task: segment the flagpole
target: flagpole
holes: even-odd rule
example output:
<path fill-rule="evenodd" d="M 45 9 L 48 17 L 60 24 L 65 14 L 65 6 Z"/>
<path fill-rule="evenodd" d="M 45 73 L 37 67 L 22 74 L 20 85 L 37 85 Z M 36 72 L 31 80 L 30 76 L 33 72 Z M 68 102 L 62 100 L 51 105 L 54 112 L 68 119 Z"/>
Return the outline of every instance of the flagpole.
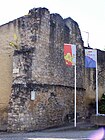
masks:
<path fill-rule="evenodd" d="M 68 66 L 74 66 L 75 67 L 74 70 L 74 88 L 75 86 L 74 91 L 74 127 L 76 127 L 76 45 L 72 44 L 64 44 L 64 57 L 65 61 Z"/>
<path fill-rule="evenodd" d="M 97 65 L 97 55 L 96 55 L 96 115 L 98 115 L 98 65 Z M 97 50 L 96 50 L 97 51 Z M 97 53 L 97 52 L 96 52 Z"/>
<path fill-rule="evenodd" d="M 76 127 L 76 63 L 75 65 L 75 88 L 74 101 L 74 127 Z"/>

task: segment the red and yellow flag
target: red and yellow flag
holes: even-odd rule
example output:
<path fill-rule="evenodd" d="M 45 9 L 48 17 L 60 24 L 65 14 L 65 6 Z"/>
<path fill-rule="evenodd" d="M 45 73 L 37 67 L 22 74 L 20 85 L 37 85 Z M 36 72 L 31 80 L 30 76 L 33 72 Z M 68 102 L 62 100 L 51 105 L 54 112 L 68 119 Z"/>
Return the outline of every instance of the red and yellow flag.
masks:
<path fill-rule="evenodd" d="M 76 64 L 76 45 L 68 44 L 64 44 L 64 57 L 66 65 L 71 66 Z"/>

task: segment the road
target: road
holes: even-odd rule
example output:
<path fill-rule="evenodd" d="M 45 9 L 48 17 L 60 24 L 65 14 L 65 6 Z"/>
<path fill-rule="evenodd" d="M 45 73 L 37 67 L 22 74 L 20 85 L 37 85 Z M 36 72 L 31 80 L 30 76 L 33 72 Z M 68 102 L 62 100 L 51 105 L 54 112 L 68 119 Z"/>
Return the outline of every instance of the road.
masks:
<path fill-rule="evenodd" d="M 89 140 L 90 136 L 96 132 L 97 131 L 96 129 L 88 130 L 78 130 L 72 129 L 74 130 L 67 128 L 68 129 L 64 128 L 66 129 L 49 129 L 41 131 L 38 131 L 26 133 L 14 133 L 16 134 L 10 133 L 1 133 L 0 136 L 0 140 L 76 140 L 74 139 L 79 140 Z"/>

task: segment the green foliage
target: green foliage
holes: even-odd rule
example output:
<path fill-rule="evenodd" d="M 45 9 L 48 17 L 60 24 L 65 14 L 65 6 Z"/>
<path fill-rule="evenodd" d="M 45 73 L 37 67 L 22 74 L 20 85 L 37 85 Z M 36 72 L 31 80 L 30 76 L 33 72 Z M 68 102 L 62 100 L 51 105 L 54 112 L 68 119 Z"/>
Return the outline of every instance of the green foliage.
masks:
<path fill-rule="evenodd" d="M 101 114 L 105 114 L 105 92 L 102 96 L 100 101 L 99 102 L 99 113 Z"/>

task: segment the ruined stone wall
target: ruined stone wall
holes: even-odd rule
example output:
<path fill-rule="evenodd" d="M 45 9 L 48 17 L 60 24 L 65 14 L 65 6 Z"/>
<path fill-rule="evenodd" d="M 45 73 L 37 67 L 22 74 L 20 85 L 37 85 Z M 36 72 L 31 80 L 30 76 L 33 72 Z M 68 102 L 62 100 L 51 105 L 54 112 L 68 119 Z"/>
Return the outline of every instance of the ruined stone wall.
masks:
<path fill-rule="evenodd" d="M 72 88 L 61 86 L 50 85 L 46 85 L 28 84 L 25 86 L 21 84 L 22 85 L 14 85 L 12 93 L 12 95 L 10 103 L 11 109 L 10 107 L 8 122 L 9 120 L 8 130 L 9 132 L 24 131 L 28 131 L 39 130 L 51 127 L 63 125 L 63 124 L 73 122 L 74 120 L 74 114 L 73 116 L 74 108 L 74 91 Z M 77 91 L 77 104 L 81 104 L 81 108 L 80 106 L 77 106 L 77 109 L 78 121 L 80 120 L 82 119 L 80 118 L 85 116 L 85 112 L 83 106 L 82 106 L 84 101 L 83 100 L 83 92 L 84 91 L 81 90 Z M 35 100 L 30 100 L 31 98 L 31 91 L 34 90 L 35 92 Z M 78 114 L 81 112 L 83 114 Z M 69 117 L 68 119 L 68 115 L 69 113 Z"/>
<path fill-rule="evenodd" d="M 2 67 L 0 67 L 0 85 L 0 94 L 2 98 L 3 96 L 1 103 L 4 102 L 3 106 L 6 107 L 6 124 L 7 122 L 7 110 L 8 112 L 8 131 L 28 131 L 42 129 L 50 127 L 62 125 L 62 124 L 72 122 L 74 118 L 74 67 L 69 67 L 65 65 L 64 58 L 64 51 L 63 49 L 64 43 L 76 44 L 77 52 L 77 103 L 77 121 L 83 120 L 88 116 L 89 112 L 89 103 L 93 100 L 95 100 L 95 71 L 92 69 L 84 69 L 84 52 L 83 43 L 79 27 L 77 23 L 71 18 L 64 19 L 58 14 L 52 14 L 45 8 L 37 8 L 29 11 L 29 14 L 20 18 L 0 27 L 1 34 L 0 35 L 0 39 L 2 43 L 0 46 L 1 53 L 0 60 Z M 104 75 L 104 53 L 98 50 L 98 56 L 100 56 L 98 61 L 99 65 L 100 76 L 99 83 L 99 91 L 102 92 L 104 91 L 104 81 L 103 83 Z M 35 93 L 35 99 L 31 101 L 31 94 L 33 90 Z M 12 92 L 10 91 L 12 86 Z M 7 105 L 9 100 L 9 106 Z"/>
<path fill-rule="evenodd" d="M 77 65 L 78 63 L 77 70 L 77 85 L 77 104 L 80 104 L 82 106 L 78 106 L 77 111 L 78 117 L 82 119 L 85 115 L 84 96 L 85 91 L 84 86 L 84 78 L 82 78 L 84 71 L 82 63 L 83 63 L 83 44 L 79 28 L 77 23 L 70 18 L 64 20 L 60 15 L 56 14 L 50 14 L 48 10 L 44 8 L 34 9 L 30 10 L 28 15 L 24 17 L 18 19 L 18 24 L 19 32 L 21 40 L 20 44 L 20 48 L 14 52 L 13 61 L 13 78 L 12 93 L 10 101 L 8 117 L 8 131 L 22 131 L 27 130 L 27 131 L 47 128 L 49 127 L 61 125 L 68 121 L 72 121 L 73 120 L 74 104 L 74 67 L 66 67 L 64 60 L 64 54 L 63 47 L 64 43 L 72 43 L 77 45 Z M 35 90 L 35 100 L 31 101 L 31 92 Z M 72 115 L 71 116 L 70 120 L 68 120 L 68 115 Z"/>
<path fill-rule="evenodd" d="M 21 18 L 20 20 L 19 18 L 20 28 L 19 26 L 20 34 L 22 42 L 21 43 L 21 47 L 27 48 L 32 47 L 34 47 L 33 59 L 32 64 L 32 79 L 34 83 L 43 83 L 50 84 L 54 83 L 58 85 L 61 85 L 74 86 L 74 72 L 73 68 L 66 67 L 65 65 L 63 53 L 63 47 L 64 43 L 75 43 L 77 46 L 77 60 L 79 59 L 79 61 L 77 61 L 78 64 L 77 70 L 80 75 L 77 75 L 77 80 L 78 78 L 80 82 L 77 83 L 77 86 L 81 88 L 84 84 L 83 79 L 81 76 L 84 72 L 82 67 L 83 59 L 81 56 L 83 56 L 83 48 L 82 44 L 83 44 L 79 28 L 77 23 L 71 19 L 67 19 L 63 20 L 63 19 L 60 15 L 56 14 L 50 14 L 48 10 L 39 8 L 40 9 L 36 9 L 30 10 L 29 15 Z M 66 24 L 71 24 L 72 26 L 70 27 Z M 78 70 L 78 66 L 79 68 L 79 72 Z"/>

